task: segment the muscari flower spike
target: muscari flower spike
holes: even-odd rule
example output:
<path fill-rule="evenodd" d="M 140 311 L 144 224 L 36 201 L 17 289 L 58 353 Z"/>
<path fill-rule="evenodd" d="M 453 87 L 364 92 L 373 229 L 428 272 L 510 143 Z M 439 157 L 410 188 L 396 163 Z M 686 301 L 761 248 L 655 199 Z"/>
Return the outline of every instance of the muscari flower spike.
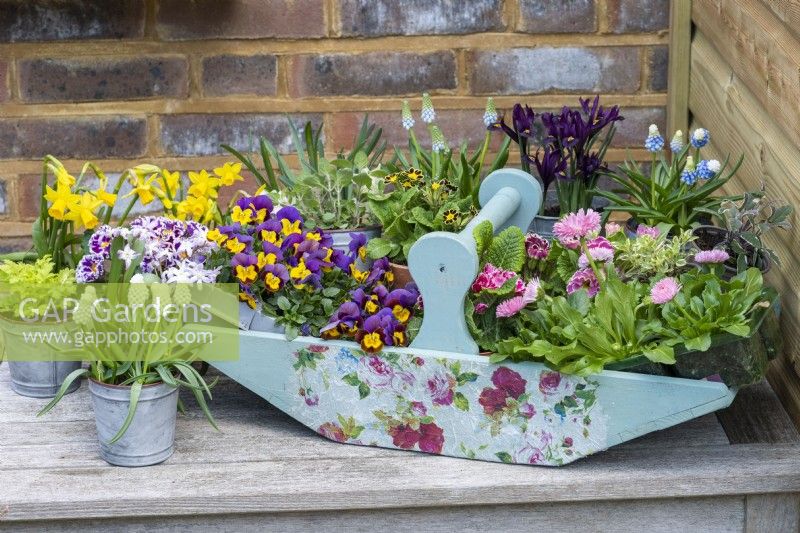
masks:
<path fill-rule="evenodd" d="M 432 146 L 432 150 L 435 152 L 445 151 L 447 147 L 445 139 L 443 134 L 439 127 L 435 125 L 431 125 L 430 130 Z"/>
<path fill-rule="evenodd" d="M 421 117 L 424 122 L 429 124 L 435 121 L 436 115 L 431 98 L 429 93 L 423 93 L 422 98 L 422 104 Z"/>
<path fill-rule="evenodd" d="M 402 107 L 402 125 L 406 130 L 410 130 L 414 126 L 415 122 L 410 107 L 408 100 L 404 100 Z"/>
<path fill-rule="evenodd" d="M 485 110 L 483 117 L 483 121 L 486 127 L 490 127 L 491 125 L 496 123 L 498 119 L 498 115 L 496 107 L 493 98 L 489 97 L 487 100 Z"/>
<path fill-rule="evenodd" d="M 696 182 L 698 177 L 694 161 L 692 156 L 688 156 L 685 167 L 681 174 L 680 179 L 684 184 L 691 186 Z"/>
<path fill-rule="evenodd" d="M 709 142 L 710 134 L 708 130 L 704 128 L 697 128 L 692 134 L 691 138 L 691 142 L 692 146 L 699 149 L 705 146 Z"/>
<path fill-rule="evenodd" d="M 685 144 L 683 133 L 681 130 L 677 130 L 674 135 L 670 143 L 670 150 L 674 153 L 680 152 L 684 148 Z"/>
<path fill-rule="evenodd" d="M 721 164 L 716 160 L 702 160 L 697 164 L 696 171 L 697 177 L 704 180 L 708 180 L 713 178 L 721 169 Z"/>
<path fill-rule="evenodd" d="M 657 152 L 663 149 L 664 143 L 664 139 L 660 134 L 658 128 L 656 124 L 651 124 L 649 127 L 648 137 L 646 139 L 644 145 L 647 150 L 651 152 Z"/>

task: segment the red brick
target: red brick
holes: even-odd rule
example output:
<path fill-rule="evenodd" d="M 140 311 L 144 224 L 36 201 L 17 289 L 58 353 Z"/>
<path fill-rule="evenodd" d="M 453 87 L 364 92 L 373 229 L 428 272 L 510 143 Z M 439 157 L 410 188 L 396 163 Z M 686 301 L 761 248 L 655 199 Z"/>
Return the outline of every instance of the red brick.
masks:
<path fill-rule="evenodd" d="M 669 50 L 667 46 L 657 46 L 650 49 L 649 62 L 649 88 L 653 91 L 667 91 L 668 87 L 668 74 Z"/>
<path fill-rule="evenodd" d="M 459 2 L 456 9 L 452 0 L 341 0 L 339 4 L 340 8 L 340 24 L 341 34 L 345 36 L 419 35 L 444 34 L 463 34 L 505 30 L 502 14 L 503 10 L 502 0 L 471 0 L 467 2 Z"/>
<path fill-rule="evenodd" d="M 167 40 L 216 39 L 298 38 L 317 38 L 325 36 L 326 32 L 323 10 L 323 0 L 192 0 L 160 0 L 157 14 L 157 32 L 160 37 Z"/>
<path fill-rule="evenodd" d="M 124 158 L 141 156 L 145 152 L 147 130 L 144 118 L 120 117 L 103 117 L 101 118 L 36 119 L 30 118 L 12 118 L 0 119 L 0 159 L 37 159 L 49 154 L 62 158 Z"/>
<path fill-rule="evenodd" d="M 131 58 L 43 59 L 19 60 L 20 97 L 27 102 L 92 101 L 124 99 L 128 100 L 161 97 L 184 98 L 188 96 L 188 63 L 183 57 L 137 57 Z"/>
<path fill-rule="evenodd" d="M 471 84 L 473 92 L 477 94 L 534 94 L 552 92 L 609 92 L 632 93 L 640 88 L 640 70 L 639 49 L 632 47 L 609 47 L 595 48 L 573 47 L 542 47 L 538 48 L 520 48 L 492 51 L 474 51 Z"/>
<path fill-rule="evenodd" d="M 29 251 L 32 246 L 32 237 L 5 237 L 0 238 L 0 254 L 24 251 Z M 0 223 L 0 235 L 4 235 L 5 228 L 4 228 L 2 223 Z"/>
<path fill-rule="evenodd" d="M 37 41 L 103 39 L 139 38 L 143 36 L 145 17 L 145 2 L 141 0 L 12 0 L 0 0 L 0 42 L 14 42 Z"/>
<path fill-rule="evenodd" d="M 519 7 L 519 30 L 528 33 L 569 33 L 594 32 L 596 28 L 595 0 L 520 0 Z"/>
<path fill-rule="evenodd" d="M 276 55 L 268 55 L 241 56 L 236 55 L 223 55 L 204 58 L 202 63 L 203 71 L 202 75 L 203 93 L 208 96 L 223 96 L 232 94 L 275 95 L 277 83 Z"/>
<path fill-rule="evenodd" d="M 653 32 L 667 29 L 669 25 L 669 14 L 670 4 L 669 0 L 608 0 L 608 9 L 609 26 L 612 32 L 616 33 L 639 32 Z"/>
<path fill-rule="evenodd" d="M 160 134 L 162 147 L 166 153 L 181 156 L 191 156 L 226 154 L 219 144 L 228 144 L 240 151 L 247 151 L 251 145 L 255 148 L 259 136 L 263 136 L 276 146 L 280 153 L 293 153 L 290 129 L 286 117 L 281 114 L 182 114 L 162 116 Z M 321 115 L 311 114 L 296 114 L 291 117 L 299 127 L 308 119 L 317 126 L 321 121 Z"/>
<path fill-rule="evenodd" d="M 0 61 L 0 102 L 7 100 L 9 96 L 8 73 L 8 62 L 4 61 Z"/>
<path fill-rule="evenodd" d="M 666 132 L 666 111 L 664 107 L 648 108 L 638 108 L 629 107 L 621 109 L 621 113 L 626 120 L 617 123 L 617 130 L 612 145 L 616 147 L 637 148 L 643 148 L 649 125 L 654 123 L 659 127 L 660 131 L 665 138 L 671 137 L 671 133 Z M 604 105 L 613 105 L 613 97 L 604 102 Z"/>
<path fill-rule="evenodd" d="M 451 89 L 456 88 L 456 62 L 453 52 L 442 51 L 423 54 L 396 52 L 377 52 L 358 54 L 301 55 L 292 59 L 290 83 L 290 94 L 294 97 L 352 95 L 399 95 L 418 94 L 424 90 Z"/>

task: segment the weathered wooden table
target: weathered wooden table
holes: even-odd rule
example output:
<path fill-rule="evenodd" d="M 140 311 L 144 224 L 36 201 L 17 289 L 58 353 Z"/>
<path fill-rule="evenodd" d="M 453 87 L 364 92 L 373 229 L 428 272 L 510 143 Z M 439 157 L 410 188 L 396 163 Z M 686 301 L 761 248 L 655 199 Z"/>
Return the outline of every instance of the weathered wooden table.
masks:
<path fill-rule="evenodd" d="M 272 408 L 265 401 L 224 377 L 217 386 L 212 407 L 222 432 L 212 429 L 188 397 L 189 414 L 179 417 L 175 455 L 162 465 L 138 469 L 111 468 L 98 457 L 92 409 L 86 385 L 65 399 L 51 414 L 38 419 L 34 416 L 44 401 L 20 397 L 10 391 L 7 365 L 0 365 L 0 530 L 51 531 L 64 529 L 173 531 L 181 526 L 218 531 L 370 530 L 471 531 L 575 531 L 798 531 L 800 520 L 800 437 L 767 384 L 743 391 L 730 409 L 625 444 L 565 467 L 555 468 L 496 464 L 337 444 L 326 440 Z"/>

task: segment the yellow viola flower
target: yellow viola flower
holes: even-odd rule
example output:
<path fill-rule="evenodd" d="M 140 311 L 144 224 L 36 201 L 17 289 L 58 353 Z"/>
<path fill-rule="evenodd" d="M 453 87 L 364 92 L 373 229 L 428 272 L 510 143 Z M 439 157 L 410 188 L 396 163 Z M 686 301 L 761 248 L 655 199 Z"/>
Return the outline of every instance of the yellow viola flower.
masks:
<path fill-rule="evenodd" d="M 362 283 L 367 279 L 369 272 L 367 271 L 362 271 L 357 268 L 354 264 L 350 264 L 351 275 L 357 282 Z"/>
<path fill-rule="evenodd" d="M 362 338 L 361 343 L 362 348 L 366 351 L 370 353 L 374 353 L 380 351 L 383 346 L 383 342 L 379 333 L 375 332 L 371 333 L 368 333 Z"/>
<path fill-rule="evenodd" d="M 374 313 L 378 310 L 378 306 L 377 299 L 378 301 L 377 295 L 372 295 L 369 300 L 365 303 L 364 308 L 368 313 Z"/>
<path fill-rule="evenodd" d="M 411 315 L 410 311 L 404 307 L 398 304 L 393 307 L 392 312 L 395 317 L 402 323 L 406 323 L 409 319 Z"/>
<path fill-rule="evenodd" d="M 53 218 L 57 220 L 64 220 L 69 205 L 77 200 L 79 196 L 71 192 L 70 187 L 64 183 L 56 181 L 56 190 L 47 185 L 44 197 L 51 205 L 48 209 L 48 214 Z"/>
<path fill-rule="evenodd" d="M 225 163 L 222 167 L 214 168 L 214 174 L 219 177 L 220 183 L 224 186 L 228 186 L 232 185 L 236 182 L 244 179 L 240 174 L 242 166 L 241 163 Z"/>
<path fill-rule="evenodd" d="M 384 279 L 387 284 L 391 284 L 394 280 L 394 276 L 393 272 L 389 271 L 387 271 L 384 275 Z"/>
<path fill-rule="evenodd" d="M 267 265 L 272 265 L 276 263 L 277 259 L 276 255 L 273 253 L 269 253 L 259 252 L 257 256 L 257 264 L 259 269 L 261 269 Z"/>
<path fill-rule="evenodd" d="M 229 238 L 225 234 L 220 232 L 219 229 L 214 228 L 214 229 L 208 231 L 207 236 L 207 240 L 214 242 L 219 245 L 222 245 Z"/>
<path fill-rule="evenodd" d="M 258 306 L 253 296 L 243 291 L 239 293 L 239 300 L 246 303 L 252 309 L 254 309 Z"/>
<path fill-rule="evenodd" d="M 306 238 L 310 240 L 321 241 L 321 234 L 318 232 L 309 232 L 306 234 Z"/>
<path fill-rule="evenodd" d="M 269 271 L 264 278 L 265 285 L 270 291 L 274 292 L 280 289 L 281 283 L 281 279 Z"/>
<path fill-rule="evenodd" d="M 235 205 L 231 213 L 231 218 L 233 222 L 238 222 L 243 225 L 249 225 L 253 220 L 253 211 L 250 209 L 242 209 L 239 205 Z"/>
<path fill-rule="evenodd" d="M 225 246 L 227 250 L 233 253 L 237 253 L 241 252 L 245 249 L 246 245 L 245 243 L 241 242 L 236 238 L 233 238 L 226 241 Z"/>
<path fill-rule="evenodd" d="M 282 239 L 280 239 L 278 233 L 274 231 L 268 230 L 261 230 L 261 237 L 263 241 L 271 243 L 276 246 L 280 247 L 282 243 Z"/>
<path fill-rule="evenodd" d="M 302 233 L 302 230 L 300 228 L 300 220 L 298 220 L 291 222 L 287 219 L 281 219 L 282 230 L 281 230 L 284 236 L 289 236 L 289 235 Z"/>
<path fill-rule="evenodd" d="M 257 276 L 256 268 L 252 265 L 245 266 L 241 265 L 237 265 L 235 271 L 235 275 L 239 281 L 245 284 L 248 284 L 256 280 Z"/>
<path fill-rule="evenodd" d="M 142 205 L 146 205 L 152 202 L 156 197 L 157 193 L 163 193 L 154 182 L 157 178 L 157 174 L 152 174 L 146 177 L 145 174 L 136 172 L 131 177 L 131 183 L 133 187 L 132 191 L 124 197 L 126 198 L 135 195 L 137 195 Z"/>
<path fill-rule="evenodd" d="M 67 206 L 69 210 L 65 215 L 65 219 L 73 221 L 79 229 L 82 226 L 88 229 L 92 229 L 96 227 L 99 222 L 99 220 L 95 214 L 95 211 L 103 202 L 90 192 L 85 192 Z"/>
<path fill-rule="evenodd" d="M 405 332 L 401 331 L 395 331 L 393 334 L 393 341 L 394 346 L 404 346 L 406 342 L 406 339 Z"/>
<path fill-rule="evenodd" d="M 191 184 L 188 190 L 188 194 L 198 197 L 217 198 L 219 185 L 219 179 L 208 174 L 207 170 L 202 170 L 198 173 L 194 172 L 189 172 L 188 174 Z"/>
<path fill-rule="evenodd" d="M 292 267 L 289 272 L 290 276 L 294 280 L 301 281 L 307 277 L 313 273 L 306 267 L 306 266 L 303 260 L 300 260 L 297 266 Z"/>

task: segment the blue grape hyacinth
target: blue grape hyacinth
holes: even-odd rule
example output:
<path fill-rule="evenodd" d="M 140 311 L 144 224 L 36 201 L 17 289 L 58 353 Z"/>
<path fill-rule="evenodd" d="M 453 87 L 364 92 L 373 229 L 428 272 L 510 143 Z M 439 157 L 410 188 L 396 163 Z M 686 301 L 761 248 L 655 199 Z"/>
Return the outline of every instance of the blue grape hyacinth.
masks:
<path fill-rule="evenodd" d="M 691 142 L 692 146 L 699 149 L 705 146 L 709 142 L 710 134 L 708 130 L 704 128 L 697 128 L 692 134 L 691 138 Z"/>
<path fill-rule="evenodd" d="M 721 166 L 719 161 L 715 160 L 701 160 L 697 165 L 695 172 L 696 172 L 698 178 L 705 180 L 712 179 L 720 170 Z"/>
<path fill-rule="evenodd" d="M 680 178 L 681 182 L 689 186 L 694 185 L 698 178 L 698 174 L 692 156 L 688 156 L 684 169 L 681 173 Z"/>
<path fill-rule="evenodd" d="M 651 124 L 649 128 L 648 136 L 645 141 L 644 145 L 647 150 L 654 153 L 662 150 L 664 145 L 664 139 L 660 134 L 657 125 Z"/>
<path fill-rule="evenodd" d="M 670 150 L 674 153 L 680 152 L 684 148 L 685 144 L 682 130 L 677 130 L 674 135 L 670 143 Z"/>

